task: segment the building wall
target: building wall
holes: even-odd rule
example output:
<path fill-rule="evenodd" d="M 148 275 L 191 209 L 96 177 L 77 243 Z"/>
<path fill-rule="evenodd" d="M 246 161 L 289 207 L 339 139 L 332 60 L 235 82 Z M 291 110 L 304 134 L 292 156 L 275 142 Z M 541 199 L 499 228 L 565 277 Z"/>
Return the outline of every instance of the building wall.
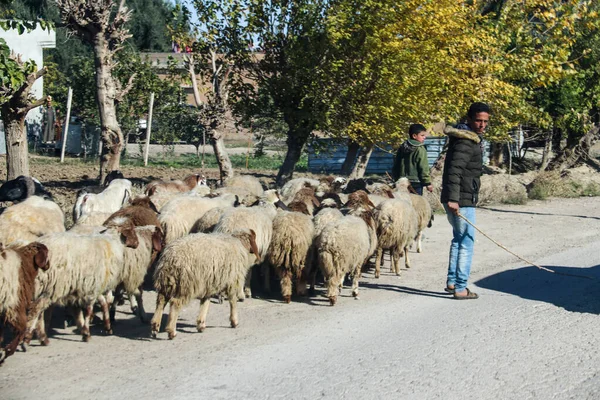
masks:
<path fill-rule="evenodd" d="M 56 44 L 55 31 L 42 30 L 39 26 L 30 32 L 25 32 L 20 36 L 16 30 L 11 30 L 5 31 L 0 28 L 0 38 L 4 39 L 11 50 L 15 53 L 21 55 L 23 61 L 32 60 L 36 63 L 38 70 L 43 67 L 43 49 L 48 48 L 54 48 Z M 27 116 L 26 123 L 29 135 L 37 133 L 41 133 L 41 122 L 42 118 L 41 107 L 39 107 L 30 111 Z M 34 82 L 31 92 L 32 96 L 39 100 L 43 95 L 43 77 Z"/>

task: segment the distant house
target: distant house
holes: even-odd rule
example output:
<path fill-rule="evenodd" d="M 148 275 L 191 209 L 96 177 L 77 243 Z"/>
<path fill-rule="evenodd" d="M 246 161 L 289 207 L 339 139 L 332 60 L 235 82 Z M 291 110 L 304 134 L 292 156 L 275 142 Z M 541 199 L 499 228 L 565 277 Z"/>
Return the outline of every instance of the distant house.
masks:
<path fill-rule="evenodd" d="M 34 60 L 38 69 L 43 68 L 43 49 L 54 48 L 56 44 L 55 31 L 44 30 L 39 26 L 30 32 L 25 32 L 19 36 L 18 31 L 13 29 L 5 31 L 0 28 L 0 38 L 4 39 L 11 50 L 16 54 L 20 54 L 23 60 Z M 36 133 L 41 134 L 42 113 L 40 107 L 29 111 L 26 120 L 26 126 L 28 130 L 28 136 Z M 43 96 L 43 77 L 35 82 L 30 93 L 38 100 Z M 6 150 L 2 151 L 2 144 L 4 144 L 4 134 L 2 131 L 0 142 L 0 154 L 5 154 Z"/>

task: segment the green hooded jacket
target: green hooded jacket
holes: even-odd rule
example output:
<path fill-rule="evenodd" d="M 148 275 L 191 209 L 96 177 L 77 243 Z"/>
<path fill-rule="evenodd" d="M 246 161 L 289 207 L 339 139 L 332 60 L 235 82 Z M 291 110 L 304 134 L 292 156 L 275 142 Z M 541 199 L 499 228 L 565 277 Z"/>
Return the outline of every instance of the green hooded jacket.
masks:
<path fill-rule="evenodd" d="M 431 184 L 430 174 L 426 148 L 423 143 L 421 143 L 413 139 L 409 139 L 403 143 L 398 150 L 392 172 L 393 177 L 395 181 L 402 177 L 406 177 L 412 183 L 419 183 L 423 186 L 427 186 Z"/>

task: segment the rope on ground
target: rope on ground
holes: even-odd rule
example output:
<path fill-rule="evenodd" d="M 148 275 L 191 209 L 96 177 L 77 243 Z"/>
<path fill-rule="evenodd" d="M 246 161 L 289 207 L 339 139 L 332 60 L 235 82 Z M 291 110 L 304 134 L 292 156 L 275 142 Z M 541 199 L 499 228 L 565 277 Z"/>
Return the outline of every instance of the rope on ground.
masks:
<path fill-rule="evenodd" d="M 541 266 L 518 255 L 507 248 L 506 247 L 489 236 L 464 216 L 459 213 L 457 215 L 467 223 L 488 239 L 501 248 L 519 259 L 541 270 L 560 275 L 581 278 L 590 280 L 594 280 L 594 278 L 589 276 L 560 272 L 551 269 L 546 267 Z"/>

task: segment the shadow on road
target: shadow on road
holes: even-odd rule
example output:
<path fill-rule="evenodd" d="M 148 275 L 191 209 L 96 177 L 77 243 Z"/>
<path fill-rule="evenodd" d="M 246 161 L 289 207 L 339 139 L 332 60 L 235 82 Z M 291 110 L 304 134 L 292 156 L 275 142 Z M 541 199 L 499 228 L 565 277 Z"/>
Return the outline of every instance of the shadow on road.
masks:
<path fill-rule="evenodd" d="M 365 288 L 381 290 L 386 290 L 416 295 L 449 299 L 453 298 L 447 293 L 442 291 L 438 292 L 417 289 L 403 286 L 399 286 L 387 284 L 381 284 L 361 281 L 358 288 Z"/>
<path fill-rule="evenodd" d="M 478 287 L 513 295 L 526 299 L 549 303 L 572 312 L 600 314 L 600 264 L 589 268 L 578 268 L 563 266 L 543 266 L 561 273 L 583 275 L 593 279 L 587 279 L 550 273 L 531 266 L 501 272 L 475 282 Z"/>
<path fill-rule="evenodd" d="M 586 219 L 593 219 L 600 220 L 600 217 L 589 216 L 583 215 L 561 214 L 546 213 L 538 212 L 525 211 L 509 210 L 500 209 L 489 207 L 484 206 L 479 208 L 489 211 L 503 213 L 523 214 L 528 215 L 536 215 L 551 216 L 570 217 Z"/>

